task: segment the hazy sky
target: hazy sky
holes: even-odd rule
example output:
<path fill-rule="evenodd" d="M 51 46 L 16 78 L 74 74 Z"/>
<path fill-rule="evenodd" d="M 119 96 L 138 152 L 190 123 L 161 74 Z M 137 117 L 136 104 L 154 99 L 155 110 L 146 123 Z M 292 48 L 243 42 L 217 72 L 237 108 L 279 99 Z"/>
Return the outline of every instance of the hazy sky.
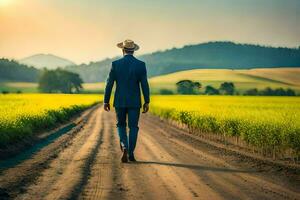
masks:
<path fill-rule="evenodd" d="M 21 58 L 38 53 L 50 53 L 70 59 L 77 63 L 95 61 L 120 54 L 120 50 L 115 47 L 116 43 L 128 38 L 135 40 L 141 47 L 140 54 L 173 47 L 180 47 L 186 44 L 193 44 L 214 40 L 230 40 L 245 43 L 256 43 L 277 46 L 287 46 L 294 47 L 300 45 L 300 0 L 150 0 L 45 0 L 0 0 L 0 57 Z"/>

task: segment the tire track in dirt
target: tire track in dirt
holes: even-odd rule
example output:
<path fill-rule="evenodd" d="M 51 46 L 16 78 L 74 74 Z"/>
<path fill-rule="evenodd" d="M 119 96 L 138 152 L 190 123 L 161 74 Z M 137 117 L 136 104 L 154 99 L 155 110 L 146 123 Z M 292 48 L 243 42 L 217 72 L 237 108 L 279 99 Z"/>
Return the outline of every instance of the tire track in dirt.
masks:
<path fill-rule="evenodd" d="M 175 197 L 175 199 L 223 199 L 221 195 L 218 194 L 207 186 L 204 181 L 194 174 L 189 168 L 185 168 L 185 164 L 181 162 L 175 157 L 169 154 L 169 153 L 173 147 L 167 146 L 161 146 L 158 142 L 157 138 L 153 139 L 151 135 L 145 131 L 140 133 L 143 134 L 141 141 L 142 148 L 144 148 L 151 156 L 150 160 L 146 160 L 141 162 L 149 163 L 149 166 L 155 168 L 158 172 L 158 176 L 162 178 L 168 188 L 172 193 Z"/>
<path fill-rule="evenodd" d="M 115 118 L 113 113 L 106 113 L 106 117 L 104 128 L 103 144 L 98 152 L 97 158 L 93 164 L 88 182 L 79 198 L 80 199 L 156 199 L 160 199 L 161 195 L 166 192 L 160 183 L 161 181 L 153 178 L 157 172 L 150 168 L 145 168 L 148 173 L 144 173 L 144 168 L 133 164 L 120 162 L 121 152 L 119 146 L 119 140 L 115 126 Z M 169 199 L 174 199 L 173 195 L 168 195 L 173 198 L 167 198 Z"/>
<path fill-rule="evenodd" d="M 198 176 L 193 175 L 188 169 L 185 174 L 186 178 L 184 179 L 175 173 L 171 165 L 165 164 L 161 161 L 164 157 L 168 156 L 165 149 L 164 151 L 157 147 L 157 142 L 149 140 L 148 138 L 151 133 L 151 129 L 145 128 L 141 128 L 139 135 L 138 145 L 136 150 L 137 158 L 143 159 L 136 163 L 118 164 L 122 166 L 121 179 L 124 183 L 121 185 L 126 185 L 126 190 L 122 199 L 195 199 L 193 198 L 202 199 L 220 199 L 222 197 L 212 191 L 205 195 L 205 198 L 199 198 L 199 196 L 196 192 L 199 185 Z M 200 187 L 204 190 L 210 190 L 205 184 Z M 110 195 L 108 199 L 115 199 L 118 196 Z M 118 144 L 116 140 L 115 147 Z M 117 185 L 113 186 L 117 188 Z M 119 160 L 119 155 L 117 159 Z M 187 187 L 187 183 L 189 183 Z"/>
<path fill-rule="evenodd" d="M 125 194 L 126 199 L 176 199 L 172 191 L 168 186 L 168 183 L 165 182 L 163 178 L 159 175 L 159 171 L 151 166 L 152 165 L 146 164 L 142 165 L 141 162 L 136 163 L 129 163 L 124 166 L 123 173 L 125 184 L 128 190 Z M 152 156 L 146 147 L 142 149 L 137 149 L 139 152 L 138 156 L 140 156 L 144 159 L 148 159 L 150 160 Z"/>
<path fill-rule="evenodd" d="M 152 143 L 153 153 L 159 153 L 159 155 L 162 155 L 161 161 L 157 163 L 169 166 L 173 171 L 172 173 L 176 174 L 180 180 L 185 186 L 185 188 L 181 190 L 186 190 L 186 193 L 191 192 L 192 196 L 185 198 L 191 199 L 197 197 L 200 199 L 249 199 L 249 196 L 247 194 L 249 190 L 244 193 L 239 188 L 227 181 L 224 181 L 222 177 L 225 176 L 232 176 L 227 173 L 233 174 L 246 172 L 247 171 L 242 171 L 224 168 L 224 167 L 209 163 L 208 159 L 203 159 L 198 157 L 194 155 L 190 152 L 187 152 L 172 143 L 168 142 L 162 138 L 154 138 L 148 134 L 145 134 L 145 140 L 148 140 L 147 143 Z"/>
<path fill-rule="evenodd" d="M 103 143 L 98 150 L 94 161 L 91 165 L 90 169 L 90 173 L 87 179 L 86 184 L 83 189 L 78 199 L 107 199 L 111 193 L 116 193 L 117 186 L 114 189 L 113 185 L 115 185 L 119 182 L 123 182 L 119 180 L 121 177 L 119 171 L 120 165 L 116 158 L 118 156 L 116 147 L 117 143 L 116 139 L 115 132 L 113 132 L 113 122 L 111 118 L 106 115 L 103 121 Z M 121 198 L 121 194 L 117 195 Z M 118 184 L 119 188 L 122 187 Z"/>
<path fill-rule="evenodd" d="M 99 107 L 88 120 L 87 124 L 73 140 L 72 145 L 64 149 L 51 163 L 48 169 L 44 170 L 42 174 L 28 189 L 26 194 L 18 196 L 18 199 L 65 199 L 74 198 L 79 192 L 84 181 L 84 176 L 87 172 L 87 169 L 95 153 L 95 151 L 101 142 L 102 132 L 102 125 L 101 123 L 103 110 Z"/>

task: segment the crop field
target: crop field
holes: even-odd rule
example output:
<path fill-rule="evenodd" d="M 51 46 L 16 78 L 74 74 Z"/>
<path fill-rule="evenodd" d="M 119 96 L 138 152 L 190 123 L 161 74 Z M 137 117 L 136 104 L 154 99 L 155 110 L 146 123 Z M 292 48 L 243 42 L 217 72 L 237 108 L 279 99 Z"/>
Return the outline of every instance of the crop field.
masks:
<path fill-rule="evenodd" d="M 167 95 L 153 95 L 152 98 L 150 111 L 154 114 L 166 119 L 174 120 L 185 125 L 194 133 L 200 132 L 202 134 L 209 133 L 213 133 L 218 136 L 227 137 L 235 137 L 239 140 L 273 154 L 278 154 L 292 149 L 294 155 L 299 155 L 300 147 L 300 98 L 296 97 L 257 97 L 235 96 L 223 96 Z M 16 95 L 10 94 L 8 95 L 0 95 L 0 146 L 8 144 L 19 140 L 36 132 L 48 129 L 59 123 L 66 121 L 73 115 L 98 102 L 102 101 L 101 95 L 74 95 L 52 94 L 22 94 Z"/>
<path fill-rule="evenodd" d="M 38 131 L 45 130 L 52 127 L 56 124 L 67 120 L 75 114 L 92 105 L 102 100 L 99 95 L 74 95 L 52 94 L 21 94 L 17 95 L 10 94 L 6 95 L 0 95 L 0 147 L 9 143 L 17 141 Z"/>
<path fill-rule="evenodd" d="M 249 144 L 263 150 L 264 153 L 269 152 L 274 155 L 282 153 L 292 149 L 293 155 L 299 156 L 300 146 L 300 98 L 296 97 L 257 97 L 235 96 L 186 96 L 172 95 L 170 96 L 152 96 L 151 112 L 163 118 L 174 120 L 185 125 L 194 132 L 198 131 L 202 133 L 214 133 L 223 136 L 236 137 Z"/>

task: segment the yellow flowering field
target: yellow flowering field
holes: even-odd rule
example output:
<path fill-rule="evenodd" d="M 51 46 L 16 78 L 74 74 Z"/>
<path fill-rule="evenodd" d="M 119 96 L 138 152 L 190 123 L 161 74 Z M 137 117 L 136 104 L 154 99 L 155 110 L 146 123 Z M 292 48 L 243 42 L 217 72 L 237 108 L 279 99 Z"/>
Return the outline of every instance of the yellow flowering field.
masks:
<path fill-rule="evenodd" d="M 196 96 L 164 95 L 152 96 L 151 108 L 151 112 L 163 118 L 175 120 L 188 126 L 190 129 L 199 131 L 203 133 L 211 133 L 220 134 L 226 136 L 237 136 L 250 144 L 260 148 L 279 151 L 280 150 L 293 149 L 299 156 L 300 146 L 300 97 L 269 97 L 229 96 Z"/>
<path fill-rule="evenodd" d="M 66 121 L 75 114 L 93 105 L 98 102 L 102 101 L 102 97 L 100 95 L 66 94 L 10 94 L 6 95 L 0 95 L 0 147 L 12 142 L 14 142 L 39 131 L 45 130 L 52 127 L 57 123 L 64 122 Z"/>

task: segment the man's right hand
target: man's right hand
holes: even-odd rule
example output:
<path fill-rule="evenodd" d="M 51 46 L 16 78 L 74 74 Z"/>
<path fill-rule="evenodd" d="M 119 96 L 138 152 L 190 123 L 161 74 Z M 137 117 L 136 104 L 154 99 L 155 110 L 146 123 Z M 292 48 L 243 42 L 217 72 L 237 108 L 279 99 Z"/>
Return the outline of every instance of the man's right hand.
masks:
<path fill-rule="evenodd" d="M 104 110 L 108 112 L 110 111 L 110 104 L 108 103 L 104 103 Z"/>

